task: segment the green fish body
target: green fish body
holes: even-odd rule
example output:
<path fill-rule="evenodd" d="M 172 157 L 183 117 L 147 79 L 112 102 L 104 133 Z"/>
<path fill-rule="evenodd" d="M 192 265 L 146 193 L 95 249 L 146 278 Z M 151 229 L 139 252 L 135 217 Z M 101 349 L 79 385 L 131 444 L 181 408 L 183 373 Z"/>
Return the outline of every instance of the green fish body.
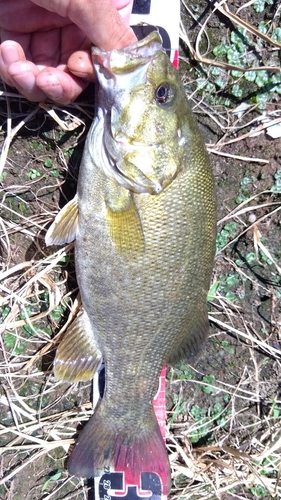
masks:
<path fill-rule="evenodd" d="M 83 309 L 69 329 L 59 347 L 55 363 L 55 373 L 58 378 L 72 381 L 85 380 L 92 377 L 101 359 L 105 360 L 106 384 L 104 397 L 80 435 L 69 460 L 69 470 L 72 474 L 89 477 L 102 474 L 105 467 L 117 470 L 151 471 L 169 474 L 169 465 L 163 441 L 152 406 L 163 364 L 172 364 L 182 358 L 192 359 L 208 335 L 206 297 L 209 289 L 215 248 L 216 220 L 214 182 L 208 157 L 178 74 L 163 50 L 158 33 L 154 32 L 144 39 L 124 49 L 105 53 L 93 48 L 93 59 L 100 85 L 97 115 L 88 135 L 80 168 L 77 197 L 66 205 L 47 233 L 46 244 L 58 244 L 75 239 L 75 262 Z"/>

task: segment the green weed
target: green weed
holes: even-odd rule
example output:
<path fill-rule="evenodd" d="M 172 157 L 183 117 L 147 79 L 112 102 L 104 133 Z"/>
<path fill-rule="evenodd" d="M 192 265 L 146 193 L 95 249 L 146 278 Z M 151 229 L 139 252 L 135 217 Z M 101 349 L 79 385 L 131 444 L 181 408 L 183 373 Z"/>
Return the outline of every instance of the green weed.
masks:
<path fill-rule="evenodd" d="M 186 414 L 187 410 L 187 401 L 184 401 L 181 394 L 174 394 L 173 397 L 173 411 L 169 419 L 168 420 L 168 425 L 173 423 L 179 419 L 180 415 L 182 415 Z"/>
<path fill-rule="evenodd" d="M 271 188 L 271 191 L 274 193 L 281 193 L 281 168 L 279 168 L 274 175 L 275 182 L 274 183 Z"/>
<path fill-rule="evenodd" d="M 215 381 L 215 376 L 212 374 L 208 374 L 210 375 L 205 375 L 203 376 L 202 381 L 208 384 L 209 385 L 205 385 L 201 386 L 201 389 L 204 393 L 209 394 L 215 394 L 219 391 L 218 390 L 217 388 L 213 386 L 213 384 Z"/>
<path fill-rule="evenodd" d="M 212 434 L 214 426 L 219 427 L 224 427 L 231 412 L 230 410 L 224 409 L 220 403 L 216 403 L 208 410 L 197 405 L 192 406 L 190 413 L 191 415 L 198 424 L 196 428 L 190 432 L 189 436 L 192 443 L 197 443 L 199 440 L 204 439 L 211 443 L 212 438 Z"/>
<path fill-rule="evenodd" d="M 219 283 L 218 292 L 230 302 L 235 302 L 236 299 L 240 299 L 240 300 L 244 298 L 244 294 L 243 279 L 239 274 L 235 273 L 234 274 L 224 275 L 219 275 Z"/>
<path fill-rule="evenodd" d="M 46 291 L 38 295 L 38 297 L 32 297 L 25 304 L 20 311 L 16 319 L 19 320 L 28 320 L 25 324 L 15 330 L 11 330 L 3 334 L 4 344 L 8 351 L 15 355 L 20 355 L 24 353 L 28 345 L 28 340 L 40 332 L 51 336 L 52 332 L 52 328 L 50 324 L 43 328 L 38 324 L 31 322 L 33 317 L 48 310 L 49 306 L 49 292 Z M 67 307 L 68 300 L 66 299 L 65 303 L 59 305 L 50 312 L 50 317 L 57 322 L 58 322 L 64 317 Z M 6 306 L 0 309 L 0 324 L 3 323 L 11 311 L 10 307 Z"/>
<path fill-rule="evenodd" d="M 191 366 L 187 365 L 185 361 L 179 361 L 181 362 L 177 363 L 175 367 L 177 379 L 180 380 L 192 380 L 194 379 L 194 375 L 193 370 L 189 367 Z"/>
<path fill-rule="evenodd" d="M 42 488 L 42 492 L 46 490 L 50 482 L 55 481 L 56 481 L 61 478 L 62 472 L 63 474 L 63 469 L 57 469 L 57 470 L 50 472 L 46 478 L 45 482 L 43 484 Z"/>
<path fill-rule="evenodd" d="M 212 302 L 214 299 L 216 295 L 217 291 L 219 287 L 219 281 L 215 281 L 211 286 L 208 293 L 207 300 L 208 302 Z"/>
<path fill-rule="evenodd" d="M 252 188 L 253 184 L 256 180 L 256 179 L 253 175 L 244 177 L 240 183 L 240 186 L 238 195 L 235 201 L 238 205 L 239 204 L 249 199 L 252 194 Z"/>
<path fill-rule="evenodd" d="M 224 349 L 230 354 L 233 355 L 235 352 L 234 348 L 233 348 L 227 340 L 223 340 L 220 342 L 220 346 Z"/>
<path fill-rule="evenodd" d="M 253 5 L 254 10 L 259 13 L 264 11 L 265 7 L 265 4 L 272 5 L 273 5 L 274 0 L 256 0 Z"/>
<path fill-rule="evenodd" d="M 1 173 L 0 176 L 0 182 L 4 182 L 6 175 L 7 177 L 7 172 L 5 171 Z"/>
<path fill-rule="evenodd" d="M 264 486 L 260 485 L 254 485 L 250 490 L 253 495 L 258 499 L 268 497 L 268 493 Z"/>
<path fill-rule="evenodd" d="M 50 158 L 49 158 L 44 162 L 44 166 L 47 168 L 51 168 L 53 165 L 53 160 Z"/>
<path fill-rule="evenodd" d="M 41 173 L 39 172 L 35 169 L 30 169 L 26 174 L 27 177 L 31 180 L 33 180 L 41 176 Z"/>
<path fill-rule="evenodd" d="M 233 101 L 232 96 L 237 99 L 243 100 L 257 104 L 260 109 L 264 109 L 264 104 L 271 99 L 277 99 L 281 92 L 281 75 L 277 73 L 272 73 L 266 70 L 256 70 L 255 68 L 271 64 L 273 62 L 261 61 L 261 56 L 268 47 L 266 42 L 258 36 L 255 37 L 243 27 L 238 26 L 235 30 L 231 31 L 229 39 L 223 38 L 218 45 L 213 46 L 212 52 L 215 57 L 231 65 L 239 66 L 243 71 L 233 69 L 229 73 L 223 69 L 215 66 L 211 68 L 205 78 L 201 76 L 204 72 L 204 67 L 198 63 L 197 68 L 197 91 L 204 94 L 205 99 L 211 104 L 218 105 L 230 106 Z M 281 39 L 281 28 L 277 27 L 273 29 L 271 33 L 268 33 L 269 27 L 268 22 L 261 21 L 258 26 L 258 31 L 269 36 L 273 40 L 280 43 Z M 257 12 L 263 12 L 266 4 L 272 5 L 274 0 L 256 0 L 253 5 L 253 9 Z M 227 89 L 230 97 L 222 96 L 220 91 Z"/>
<path fill-rule="evenodd" d="M 225 225 L 217 235 L 216 240 L 216 248 L 217 252 L 218 252 L 227 245 L 236 234 L 237 224 L 234 222 L 230 222 Z"/>
<path fill-rule="evenodd" d="M 53 176 L 57 178 L 60 176 L 60 172 L 57 170 L 51 170 L 50 172 L 52 176 Z"/>

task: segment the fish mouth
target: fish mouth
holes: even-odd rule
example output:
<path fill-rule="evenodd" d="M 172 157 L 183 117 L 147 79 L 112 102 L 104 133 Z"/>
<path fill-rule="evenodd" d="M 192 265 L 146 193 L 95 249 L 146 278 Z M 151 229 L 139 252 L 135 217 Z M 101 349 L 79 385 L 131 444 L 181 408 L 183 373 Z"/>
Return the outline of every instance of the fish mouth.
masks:
<path fill-rule="evenodd" d="M 117 75 L 129 73 L 133 71 L 137 68 L 144 65 L 154 57 L 156 53 L 162 50 L 162 38 L 157 30 L 152 32 L 144 38 L 122 49 L 115 49 L 111 51 L 105 52 L 95 47 L 93 47 L 91 52 L 94 65 L 100 66 L 108 71 L 112 74 L 116 74 Z"/>
<path fill-rule="evenodd" d="M 130 132 L 134 127 L 123 131 L 120 122 L 120 104 L 118 100 L 118 94 L 124 92 L 124 88 L 128 92 L 136 86 L 146 83 L 148 67 L 158 52 L 163 52 L 161 36 L 158 31 L 153 31 L 144 38 L 122 49 L 104 52 L 94 47 L 91 52 L 101 90 L 101 98 L 98 115 L 100 121 L 95 130 L 94 143 L 98 145 L 94 150 L 100 152 L 98 162 L 102 171 L 109 177 L 113 178 L 122 186 L 136 193 L 146 193 L 154 195 L 160 194 L 174 179 L 179 167 L 173 159 L 168 158 L 162 143 L 150 143 L 150 137 L 147 138 L 148 142 L 139 142 L 137 136 L 130 139 Z M 167 166 L 163 170 L 163 164 Z"/>

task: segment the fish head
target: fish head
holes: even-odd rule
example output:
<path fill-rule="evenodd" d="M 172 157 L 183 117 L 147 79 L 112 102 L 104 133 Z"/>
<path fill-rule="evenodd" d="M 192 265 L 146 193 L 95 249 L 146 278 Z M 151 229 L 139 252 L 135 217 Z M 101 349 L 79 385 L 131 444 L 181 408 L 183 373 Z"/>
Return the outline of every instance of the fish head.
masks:
<path fill-rule="evenodd" d="M 103 159 L 100 165 L 108 174 L 116 178 L 120 184 L 137 193 L 146 192 L 152 194 L 159 194 L 171 183 L 183 166 L 185 139 L 183 135 L 182 115 L 186 100 L 177 70 L 172 65 L 168 57 L 162 48 L 162 41 L 158 32 L 152 32 L 144 39 L 121 50 L 114 50 L 110 52 L 102 52 L 94 47 L 92 54 L 100 85 L 100 96 L 99 103 L 104 121 L 102 142 L 105 154 L 100 155 Z"/>

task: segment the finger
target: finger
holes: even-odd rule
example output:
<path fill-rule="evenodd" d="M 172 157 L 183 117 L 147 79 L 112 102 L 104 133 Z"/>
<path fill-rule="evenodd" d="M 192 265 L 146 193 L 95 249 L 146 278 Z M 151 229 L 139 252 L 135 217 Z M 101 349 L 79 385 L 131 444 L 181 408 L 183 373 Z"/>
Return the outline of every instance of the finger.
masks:
<path fill-rule="evenodd" d="M 17 43 L 21 50 L 20 59 L 20 60 L 31 59 L 30 50 L 30 46 L 31 34 L 27 32 L 28 33 L 21 33 L 9 30 L 0 29 L 0 38 L 2 43 L 6 42 L 7 41 L 9 41 L 10 45 L 14 43 Z M 5 46 L 7 44 L 6 43 L 3 45 Z"/>
<path fill-rule="evenodd" d="M 69 71 L 79 78 L 83 78 L 84 80 L 93 82 L 96 81 L 96 73 L 95 73 L 90 52 L 91 51 L 84 51 L 80 50 L 82 51 L 77 51 L 72 54 L 68 60 L 67 65 Z"/>
<path fill-rule="evenodd" d="M 36 65 L 29 61 L 20 61 L 11 64 L 8 68 L 8 75 L 12 86 L 16 87 L 19 92 L 26 97 L 29 101 L 39 102 L 46 99 L 46 95 L 44 93 L 41 89 L 37 87 L 36 81 L 36 77 L 39 72 L 39 70 Z"/>
<path fill-rule="evenodd" d="M 129 0 L 113 0 L 113 3 L 116 8 L 124 21 L 128 26 L 130 22 L 131 11 L 132 13 L 133 0 L 127 1 Z"/>
<path fill-rule="evenodd" d="M 4 41 L 0 47 L 0 75 L 7 84 L 14 87 L 29 100 L 36 101 L 40 101 L 46 97 L 39 88 L 37 90 L 35 79 L 36 79 L 36 75 L 39 71 L 37 67 L 32 63 L 27 61 L 22 47 L 17 42 L 11 41 Z M 29 37 L 24 37 L 23 45 L 28 44 Z M 21 37 L 17 38 L 20 40 Z"/>
<path fill-rule="evenodd" d="M 46 68 L 39 72 L 36 78 L 36 85 L 48 98 L 57 103 L 62 104 L 67 104 L 75 100 L 78 95 L 85 89 L 88 84 L 88 82 L 76 77 L 68 72 L 67 68 L 62 69 L 54 68 Z"/>
<path fill-rule="evenodd" d="M 61 45 L 63 50 L 62 55 L 62 61 L 67 61 L 67 66 L 70 72 L 79 78 L 83 78 L 89 81 L 96 81 L 91 55 L 91 48 L 92 44 L 90 40 L 85 37 L 84 33 L 75 25 L 71 25 L 63 28 L 61 38 Z"/>
<path fill-rule="evenodd" d="M 81 2 L 73 0 L 32 0 L 36 4 L 58 14 L 63 17 L 67 17 L 81 29 L 93 43 L 101 49 L 106 51 L 115 48 L 121 48 L 138 40 L 131 29 L 118 12 L 112 0 L 85 0 Z M 130 0 L 124 1 L 123 7 L 133 4 Z"/>
<path fill-rule="evenodd" d="M 21 46 L 17 43 L 13 41 L 4 41 L 0 46 L 0 74 L 3 80 L 9 85 L 13 86 L 10 76 L 9 72 L 9 68 L 12 64 L 20 61 L 25 62 L 26 60 L 24 52 Z"/>

